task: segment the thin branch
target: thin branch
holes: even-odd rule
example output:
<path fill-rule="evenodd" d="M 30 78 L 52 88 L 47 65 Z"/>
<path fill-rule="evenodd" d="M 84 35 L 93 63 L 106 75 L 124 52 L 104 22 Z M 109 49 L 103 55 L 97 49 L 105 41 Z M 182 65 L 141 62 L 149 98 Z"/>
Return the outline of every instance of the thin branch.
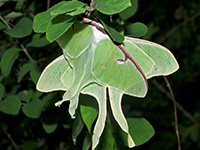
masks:
<path fill-rule="evenodd" d="M 10 25 L 8 24 L 4 18 L 0 15 L 0 18 L 5 25 L 10 29 L 11 29 Z"/>
<path fill-rule="evenodd" d="M 11 136 L 7 131 L 5 126 L 3 126 L 1 127 L 3 131 L 7 136 L 8 138 L 11 142 L 13 146 L 16 150 L 20 150 L 16 143 Z"/>
<path fill-rule="evenodd" d="M 190 21 L 191 21 L 198 17 L 199 15 L 200 17 L 200 12 L 197 13 L 187 19 L 181 23 L 172 28 L 167 34 L 160 39 L 159 43 L 162 43 L 163 42 L 176 31 L 182 26 L 189 22 Z"/>
<path fill-rule="evenodd" d="M 178 146 L 178 150 L 181 150 L 180 135 L 179 136 L 178 122 L 177 111 L 176 106 L 176 102 L 172 89 L 170 84 L 167 78 L 164 76 L 164 79 L 170 92 L 171 97 L 173 101 L 174 109 L 175 124 L 176 135 L 177 137 Z"/>
<path fill-rule="evenodd" d="M 186 110 L 175 100 L 177 108 L 178 108 L 178 110 L 182 112 L 189 120 L 195 124 L 200 125 L 200 123 Z M 154 85 L 163 93 L 172 101 L 173 101 L 171 96 L 169 92 L 159 83 L 155 80 L 157 79 L 154 79 L 153 82 Z"/>
<path fill-rule="evenodd" d="M 30 55 L 29 54 L 26 48 L 21 44 L 19 45 L 23 48 L 22 49 L 30 60 L 36 67 L 37 65 Z"/>
<path fill-rule="evenodd" d="M 50 0 L 47 0 L 47 11 L 50 7 Z"/>
<path fill-rule="evenodd" d="M 135 65 L 137 69 L 142 75 L 145 81 L 145 82 L 148 90 L 148 82 L 145 75 L 143 71 L 139 65 L 133 57 L 125 47 L 121 44 L 120 44 L 118 45 L 117 45 L 124 54 L 125 55 L 125 59 L 124 62 L 125 62 L 127 58 Z M 84 23 L 89 24 L 96 27 L 98 30 L 105 34 L 107 34 L 106 30 L 95 22 L 96 21 L 91 20 L 87 18 L 83 18 L 82 21 Z"/>

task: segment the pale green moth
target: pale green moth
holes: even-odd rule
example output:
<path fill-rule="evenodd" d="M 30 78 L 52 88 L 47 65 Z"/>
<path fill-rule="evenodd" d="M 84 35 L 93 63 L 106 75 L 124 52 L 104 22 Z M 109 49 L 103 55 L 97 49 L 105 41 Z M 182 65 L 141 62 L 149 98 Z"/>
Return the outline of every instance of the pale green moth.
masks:
<path fill-rule="evenodd" d="M 116 63 L 116 60 L 124 58 L 124 55 L 118 47 L 112 42 L 108 36 L 102 33 L 93 26 L 82 24 L 84 23 L 75 22 L 74 27 L 62 35 L 57 41 L 63 51 L 63 55 L 57 58 L 46 67 L 41 75 L 37 84 L 37 90 L 44 92 L 48 92 L 60 90 L 66 91 L 63 97 L 63 99 L 54 105 L 59 106 L 65 101 L 70 101 L 69 112 L 73 119 L 74 118 L 76 108 L 78 107 L 80 93 L 91 95 L 96 98 L 99 108 L 99 115 L 93 131 L 92 144 L 92 150 L 99 144 L 99 139 L 104 129 L 107 111 L 106 108 L 106 88 L 109 89 L 110 102 L 113 115 L 116 120 L 123 131 L 127 133 L 127 141 L 129 147 L 133 147 L 136 145 L 129 132 L 128 125 L 121 108 L 121 102 L 123 94 L 139 97 L 144 97 L 147 92 L 147 88 L 144 79 L 141 74 L 130 60 L 128 60 L 123 64 Z M 149 78 L 160 75 L 168 75 L 176 71 L 179 67 L 177 61 L 168 49 L 158 44 L 144 40 L 129 37 L 125 37 L 124 45 L 141 67 L 146 77 Z"/>

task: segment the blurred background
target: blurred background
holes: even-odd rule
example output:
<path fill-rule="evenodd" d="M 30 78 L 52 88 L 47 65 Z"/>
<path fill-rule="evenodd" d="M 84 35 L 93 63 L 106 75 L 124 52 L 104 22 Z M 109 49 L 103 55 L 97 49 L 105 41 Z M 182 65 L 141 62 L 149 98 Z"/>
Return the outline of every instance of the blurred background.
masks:
<path fill-rule="evenodd" d="M 139 0 L 139 8 L 135 16 L 130 19 L 133 20 L 142 22 L 147 25 L 149 30 L 143 38 L 159 43 L 169 49 L 175 56 L 180 66 L 179 70 L 175 73 L 167 77 L 173 91 L 176 101 L 182 106 L 178 106 L 177 110 L 179 130 L 181 139 L 182 149 L 188 150 L 193 149 L 195 150 L 200 149 L 200 131 L 199 127 L 200 119 L 200 102 L 198 90 L 199 90 L 198 86 L 200 82 L 200 44 L 199 46 L 200 38 L 200 28 L 199 24 L 200 20 L 200 1 L 195 0 L 189 1 L 184 1 L 180 0 L 174 1 L 171 0 L 167 1 L 163 1 L 155 0 L 151 1 Z M 133 110 L 135 109 L 151 123 L 152 123 L 156 133 L 149 142 L 138 148 L 139 149 L 154 149 L 158 150 L 162 149 L 167 150 L 177 149 L 177 140 L 175 132 L 173 102 L 168 98 L 169 90 L 163 77 L 157 77 L 150 80 L 150 89 L 145 99 L 137 99 L 133 104 Z"/>
<path fill-rule="evenodd" d="M 179 64 L 180 68 L 177 72 L 167 77 L 172 89 L 176 101 L 177 109 L 178 125 L 182 150 L 196 150 L 200 149 L 200 100 L 199 96 L 200 70 L 200 1 L 196 0 L 187 1 L 185 0 L 164 0 L 166 1 L 154 0 L 149 1 L 143 0 L 138 0 L 138 10 L 134 16 L 128 19 L 129 22 L 143 22 L 148 28 L 148 32 L 142 38 L 158 43 L 168 48 L 176 58 Z M 45 66 L 62 53 L 56 43 L 50 44 L 46 40 L 46 44 L 34 47 L 27 47 L 27 49 L 33 59 L 39 64 L 39 68 L 32 68 L 24 74 L 23 79 L 19 79 L 18 75 L 22 66 L 21 64 L 30 63 L 25 53 L 20 52 L 18 58 L 14 64 L 9 77 L 0 77 L 1 84 L 5 85 L 3 97 L 15 94 L 21 98 L 24 103 L 28 102 L 32 99 L 37 99 L 36 105 L 40 105 L 41 100 L 46 107 L 41 106 L 40 110 L 36 110 L 35 114 L 30 114 L 25 110 L 33 108 L 33 106 L 22 109 L 17 115 L 11 115 L 0 112 L 0 149 L 4 150 L 19 149 L 29 150 L 40 149 L 82 149 L 82 135 L 86 133 L 83 131 L 77 141 L 77 147 L 74 146 L 71 137 L 73 123 L 67 111 L 69 104 L 65 104 L 60 108 L 55 108 L 54 103 L 62 97 L 63 92 L 55 92 L 48 94 L 43 94 L 36 91 L 35 84 L 32 80 L 36 82 L 41 72 Z M 143 117 L 151 123 L 155 131 L 155 135 L 147 142 L 140 146 L 133 148 L 135 150 L 174 150 L 178 149 L 177 140 L 175 129 L 174 107 L 170 92 L 163 77 L 156 77 L 149 80 L 149 90 L 147 96 L 143 99 L 135 98 L 125 95 L 123 98 L 123 109 L 127 117 L 135 116 L 136 117 Z M 6 1 L 6 5 L 0 0 L 0 14 L 8 21 L 14 23 L 18 20 L 15 18 L 26 15 L 33 19 L 34 15 L 47 9 L 47 1 L 32 0 L 34 1 L 22 0 L 20 1 L 14 0 L 12 1 Z M 1 58 L 6 48 L 12 45 L 26 44 L 31 42 L 31 37 L 14 40 L 4 33 L 3 28 L 0 31 L 0 56 Z M 52 122 L 53 126 L 49 132 L 45 125 L 44 121 L 51 122 L 52 118 L 57 119 Z M 59 2 L 59 0 L 50 1 L 50 7 Z M 15 7 L 17 3 L 20 9 Z M 30 76 L 25 74 L 30 72 Z"/>

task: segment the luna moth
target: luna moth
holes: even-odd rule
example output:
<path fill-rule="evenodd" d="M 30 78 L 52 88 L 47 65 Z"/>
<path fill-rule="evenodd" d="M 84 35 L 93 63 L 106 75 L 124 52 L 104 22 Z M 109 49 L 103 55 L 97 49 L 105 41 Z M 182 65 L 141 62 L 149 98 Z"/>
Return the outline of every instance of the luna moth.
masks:
<path fill-rule="evenodd" d="M 40 77 L 37 84 L 37 90 L 44 92 L 48 92 L 61 90 L 65 92 L 62 100 L 59 101 L 54 105 L 59 106 L 66 101 L 70 101 L 69 112 L 72 118 L 74 118 L 75 112 L 78 106 L 80 93 L 93 96 L 97 101 L 99 109 L 99 114 L 93 131 L 92 144 L 92 150 L 99 144 L 99 140 L 104 128 L 107 114 L 106 87 L 108 90 L 109 98 L 113 115 L 115 119 L 123 131 L 127 133 L 127 141 L 129 147 L 133 147 L 138 144 L 135 143 L 129 132 L 129 128 L 121 107 L 121 102 L 123 94 L 126 94 L 137 97 L 144 97 L 147 92 L 147 86 L 144 78 L 133 63 L 129 60 L 122 64 L 117 63 L 116 61 L 123 58 L 124 56 L 123 52 L 112 41 L 109 36 L 104 34 L 93 26 L 76 21 L 72 30 L 71 28 L 56 40 L 63 51 L 63 54 L 57 58 L 46 67 Z M 142 69 L 147 79 L 155 76 L 164 75 L 168 75 L 176 71 L 179 67 L 177 61 L 168 49 L 158 44 L 144 40 L 126 37 L 123 43 L 124 46 L 135 59 Z"/>

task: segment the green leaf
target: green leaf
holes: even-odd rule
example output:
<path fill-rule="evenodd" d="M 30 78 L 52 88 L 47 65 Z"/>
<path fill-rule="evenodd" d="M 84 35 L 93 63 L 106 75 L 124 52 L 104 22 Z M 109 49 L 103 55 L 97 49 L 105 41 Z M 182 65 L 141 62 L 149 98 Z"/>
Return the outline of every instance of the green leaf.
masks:
<path fill-rule="evenodd" d="M 17 115 L 19 112 L 21 107 L 21 103 L 20 99 L 16 96 L 8 96 L 6 99 L 0 102 L 0 111 L 2 111 L 4 113 L 8 114 Z"/>
<path fill-rule="evenodd" d="M 84 126 L 84 124 L 80 114 L 80 111 L 79 113 L 78 111 L 77 116 L 73 123 L 72 130 L 72 139 L 74 143 L 75 146 L 76 144 L 76 139 L 78 135 L 79 135 L 82 130 Z"/>
<path fill-rule="evenodd" d="M 74 17 L 68 16 L 64 14 L 63 15 L 59 15 L 53 18 L 49 23 L 47 27 L 46 34 L 47 39 L 51 42 L 52 42 L 57 39 L 61 36 L 71 27 L 74 22 L 76 18 L 76 16 Z"/>
<path fill-rule="evenodd" d="M 58 7 L 52 11 L 51 10 L 51 15 L 57 15 L 62 14 L 73 11 L 79 8 L 84 6 L 85 4 L 79 1 L 69 1 L 65 2 L 62 6 Z"/>
<path fill-rule="evenodd" d="M 102 23 L 105 29 L 108 33 L 112 39 L 114 41 L 118 43 L 123 43 L 124 39 L 124 36 L 118 32 L 113 28 L 110 27 L 101 20 Z"/>
<path fill-rule="evenodd" d="M 90 106 L 87 106 L 81 105 L 80 108 L 81 115 L 84 122 L 88 129 L 89 133 L 91 133 L 91 130 L 92 124 L 96 118 L 98 114 L 98 111 L 94 108 Z"/>
<path fill-rule="evenodd" d="M 113 130 L 113 126 L 110 124 L 106 124 L 106 125 L 105 129 L 101 138 L 101 142 L 100 143 L 95 150 L 113 150 L 114 148 L 114 143 Z"/>
<path fill-rule="evenodd" d="M 26 63 L 28 64 L 24 64 L 20 70 L 17 81 L 19 84 L 23 78 L 32 68 L 33 67 L 35 67 L 31 64 L 33 63 Z"/>
<path fill-rule="evenodd" d="M 122 0 L 124 1 L 120 0 L 94 0 L 94 5 L 97 10 L 104 14 L 111 15 L 118 13 L 122 11 L 128 7 L 132 5 L 131 4 L 130 0 Z"/>
<path fill-rule="evenodd" d="M 4 96 L 5 90 L 5 89 L 4 85 L 0 83 L 0 99 Z"/>
<path fill-rule="evenodd" d="M 31 42 L 27 44 L 27 47 L 43 47 L 50 44 L 50 42 L 45 38 L 47 37 L 41 37 L 41 34 L 35 34 L 35 36 L 34 34 Z"/>
<path fill-rule="evenodd" d="M 4 18 L 8 21 L 14 20 L 15 19 L 24 15 L 25 14 L 19 13 L 21 12 L 16 12 L 12 11 L 11 13 L 7 14 Z"/>
<path fill-rule="evenodd" d="M 25 17 L 23 17 L 16 25 L 15 27 L 11 29 L 8 29 L 4 32 L 7 34 L 15 38 L 22 38 L 27 36 L 31 34 L 32 30 L 32 21 L 29 19 Z"/>
<path fill-rule="evenodd" d="M 61 1 L 63 2 L 60 2 L 49 9 L 47 11 L 37 14 L 34 19 L 33 24 L 33 30 L 37 33 L 42 33 L 46 32 L 47 27 L 49 23 L 50 22 L 52 17 L 51 15 L 51 11 L 52 11 L 58 8 L 66 3 L 66 1 Z"/>
<path fill-rule="evenodd" d="M 17 3 L 15 9 L 22 9 L 23 4 L 25 0 L 17 0 Z"/>
<path fill-rule="evenodd" d="M 31 69 L 30 74 L 31 78 L 35 84 L 36 84 L 40 76 L 41 72 L 39 68 L 35 66 L 34 65 Z"/>
<path fill-rule="evenodd" d="M 179 67 L 178 63 L 172 53 L 166 48 L 156 43 L 140 39 L 133 38 L 127 37 L 126 39 L 136 45 L 144 51 L 148 56 L 152 58 L 155 63 L 155 65 L 153 69 L 150 73 L 147 74 L 147 78 L 150 78 L 155 76 L 164 75 L 168 75 L 173 73 L 178 70 Z"/>
<path fill-rule="evenodd" d="M 142 145 L 142 144 L 146 142 L 153 136 L 155 132 L 153 128 L 149 122 L 143 118 L 127 118 L 127 121 L 129 126 L 129 130 L 132 137 L 135 142 L 136 146 Z"/>
<path fill-rule="evenodd" d="M 128 24 L 125 28 L 125 33 L 127 36 L 134 37 L 140 37 L 144 35 L 145 35 L 148 30 L 148 27 L 142 23 L 138 22 L 136 23 Z"/>
<path fill-rule="evenodd" d="M 42 119 L 41 123 L 42 121 L 42 125 L 46 133 L 52 133 L 57 128 L 58 122 L 58 118 L 53 112 L 52 114 L 48 114 L 44 119 Z"/>
<path fill-rule="evenodd" d="M 65 14 L 67 15 L 74 16 L 79 15 L 83 13 L 86 13 L 84 12 L 88 9 L 84 8 L 80 7 L 82 8 L 79 8 L 71 12 Z"/>
<path fill-rule="evenodd" d="M 20 92 L 16 95 L 21 99 L 19 100 L 26 102 L 30 102 L 30 101 L 34 94 L 34 92 L 31 88 L 31 90 L 26 91 L 28 90 L 25 90 Z"/>
<path fill-rule="evenodd" d="M 57 97 L 57 94 L 55 93 L 50 93 L 42 97 L 42 99 L 41 99 L 46 109 L 47 107 L 47 109 L 52 108 L 53 109 L 55 107 L 54 104 Z"/>
<path fill-rule="evenodd" d="M 129 0 L 131 1 L 131 5 L 133 5 L 127 8 L 121 12 L 119 14 L 122 19 L 126 20 L 133 16 L 136 12 L 138 8 L 138 0 Z"/>
<path fill-rule="evenodd" d="M 38 149 L 38 142 L 36 141 L 29 140 L 25 140 L 23 143 L 23 147 L 22 145 L 23 149 L 24 150 L 33 150 Z"/>
<path fill-rule="evenodd" d="M 42 112 L 43 108 L 43 103 L 40 99 L 36 98 L 34 98 L 30 103 L 24 104 L 24 107 L 23 105 L 22 110 L 27 117 L 34 118 L 39 118 Z"/>
<path fill-rule="evenodd" d="M 0 20 L 0 30 L 7 28 L 6 27 Z"/>
<path fill-rule="evenodd" d="M 37 87 L 36 85 L 37 90 L 44 92 L 48 92 L 60 90 L 66 91 L 71 84 L 73 80 L 72 72 L 72 68 L 71 70 L 67 61 L 64 57 L 64 55 L 61 55 L 61 56 L 57 58 L 48 65 L 43 71 L 37 83 Z M 65 77 L 65 83 L 69 83 L 65 86 L 65 84 L 64 86 L 60 79 L 64 73 L 65 72 L 69 73 L 68 74 L 66 79 Z"/>
<path fill-rule="evenodd" d="M 89 149 L 91 145 L 91 135 L 89 134 L 87 134 L 84 139 L 83 143 L 83 147 L 82 150 L 89 150 Z"/>
<path fill-rule="evenodd" d="M 2 57 L 1 61 L 1 65 L 0 63 L 2 72 L 4 75 L 4 76 L 8 76 L 14 63 L 18 56 L 20 49 L 16 48 L 11 48 L 7 50 L 6 50 Z"/>
<path fill-rule="evenodd" d="M 0 6 L 1 6 L 5 3 L 11 0 L 1 0 L 0 2 Z"/>

